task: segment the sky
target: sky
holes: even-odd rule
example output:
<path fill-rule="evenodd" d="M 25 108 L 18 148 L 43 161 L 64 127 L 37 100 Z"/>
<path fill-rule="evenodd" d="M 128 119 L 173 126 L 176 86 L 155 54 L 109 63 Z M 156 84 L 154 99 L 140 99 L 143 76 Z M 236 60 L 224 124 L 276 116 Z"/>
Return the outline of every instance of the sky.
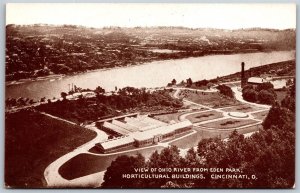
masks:
<path fill-rule="evenodd" d="M 296 28 L 296 4 L 199 4 L 147 4 L 143 3 L 131 4 L 103 4 L 105 3 L 91 4 L 76 3 L 70 4 L 56 4 L 28 3 L 24 4 L 20 3 L 12 3 L 6 5 L 6 24 L 18 24 L 22 25 L 43 23 L 41 24 L 48 24 L 61 25 L 65 24 L 80 25 L 90 27 L 107 27 L 111 26 L 128 27 L 179 26 L 193 28 L 210 28 L 229 29 L 250 28 L 255 27 L 279 29 Z"/>

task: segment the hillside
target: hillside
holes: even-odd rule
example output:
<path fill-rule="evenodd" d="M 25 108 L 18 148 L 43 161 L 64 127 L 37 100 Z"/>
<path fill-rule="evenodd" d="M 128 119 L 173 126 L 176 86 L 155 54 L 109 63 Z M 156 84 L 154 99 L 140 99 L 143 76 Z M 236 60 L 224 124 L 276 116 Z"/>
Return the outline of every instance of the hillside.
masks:
<path fill-rule="evenodd" d="M 60 26 L 46 25 L 29 25 L 25 26 L 11 25 L 6 25 L 6 81 L 16 80 L 26 78 L 32 78 L 54 74 L 69 74 L 96 69 L 132 65 L 156 60 L 173 59 L 218 54 L 227 54 L 264 51 L 281 50 L 290 50 L 295 49 L 296 35 L 295 30 L 246 29 L 234 30 L 204 29 L 194 29 L 175 27 L 131 28 L 119 28 L 115 27 L 98 29 L 67 25 Z"/>
<path fill-rule="evenodd" d="M 97 136 L 95 132 L 84 128 L 77 125 L 73 125 L 60 120 L 55 119 L 30 110 L 24 110 L 14 113 L 9 113 L 5 115 L 5 184 L 6 187 L 15 188 L 37 188 L 46 187 L 46 182 L 43 175 L 44 171 L 48 165 L 63 155 L 73 150 L 77 147 L 91 140 Z"/>

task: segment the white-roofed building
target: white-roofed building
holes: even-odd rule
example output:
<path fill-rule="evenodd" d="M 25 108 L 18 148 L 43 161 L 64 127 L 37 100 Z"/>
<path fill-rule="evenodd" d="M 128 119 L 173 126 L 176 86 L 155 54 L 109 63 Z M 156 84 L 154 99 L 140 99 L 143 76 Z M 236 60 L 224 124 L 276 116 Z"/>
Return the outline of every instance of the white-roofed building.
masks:
<path fill-rule="evenodd" d="M 135 140 L 137 142 L 135 143 L 137 147 L 148 145 L 151 143 L 156 143 L 160 141 L 176 137 L 176 135 L 183 133 L 192 129 L 192 124 L 189 120 L 185 120 L 185 121 L 180 122 L 165 126 L 158 127 L 153 129 L 140 132 L 137 132 L 131 135 Z"/>
<path fill-rule="evenodd" d="M 138 128 L 133 126 L 134 125 L 130 125 L 117 120 L 113 120 L 112 123 L 113 124 L 123 128 L 131 132 L 139 131 L 138 130 Z"/>
<path fill-rule="evenodd" d="M 123 128 L 108 122 L 104 122 L 103 127 L 104 128 L 107 130 L 109 130 L 113 131 L 122 135 L 126 135 L 131 132 L 125 129 L 123 129 Z"/>
<path fill-rule="evenodd" d="M 148 117 L 147 116 L 144 120 L 148 121 L 150 123 L 157 124 L 155 125 L 162 126 L 167 125 L 167 123 L 162 122 L 158 120 Z"/>
<path fill-rule="evenodd" d="M 264 78 L 258 77 L 250 77 L 249 79 L 248 77 L 248 82 L 246 83 L 251 84 L 257 84 L 255 85 L 265 83 L 267 82 L 271 82 L 270 81 Z"/>
<path fill-rule="evenodd" d="M 150 124 L 145 123 L 139 120 L 140 119 L 132 118 L 128 118 L 126 117 L 125 119 L 126 123 L 127 123 L 140 129 L 141 129 L 150 125 Z"/>
<path fill-rule="evenodd" d="M 96 144 L 96 148 L 97 146 L 101 152 L 105 153 L 114 151 L 119 150 L 123 148 L 131 147 L 132 146 L 133 148 L 134 143 L 134 139 L 130 136 L 124 136 L 122 137 L 117 138 L 109 140 L 108 140 L 104 142 Z"/>
<path fill-rule="evenodd" d="M 136 117 L 124 117 L 124 122 L 112 118 L 111 120 L 106 119 L 105 122 L 101 122 L 99 128 L 107 132 L 119 134 L 123 135 L 122 137 L 114 138 L 110 140 L 97 144 L 101 152 L 105 153 L 115 151 L 121 149 L 125 147 L 140 147 L 149 145 L 156 144 L 161 141 L 174 138 L 179 135 L 186 132 L 190 131 L 192 128 L 192 123 L 188 120 L 171 124 L 167 124 L 146 116 L 138 116 Z"/>
<path fill-rule="evenodd" d="M 271 83 L 274 87 L 274 89 L 279 89 L 285 87 L 286 87 L 286 80 L 282 79 L 283 80 L 274 80 L 270 77 L 262 78 L 264 77 L 253 77 L 249 78 L 247 83 L 252 86 L 256 87 L 261 84 L 266 83 Z"/>

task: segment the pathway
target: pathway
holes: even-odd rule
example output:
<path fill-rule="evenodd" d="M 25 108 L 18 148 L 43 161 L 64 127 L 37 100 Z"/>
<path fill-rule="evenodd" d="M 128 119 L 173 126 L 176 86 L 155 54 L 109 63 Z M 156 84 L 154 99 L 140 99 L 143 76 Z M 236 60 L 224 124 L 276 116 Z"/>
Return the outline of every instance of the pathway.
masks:
<path fill-rule="evenodd" d="M 74 187 L 83 186 L 86 182 L 85 180 L 81 181 L 75 181 L 77 180 L 70 181 L 64 178 L 60 175 L 58 171 L 61 166 L 69 160 L 74 157 L 82 153 L 86 153 L 90 149 L 95 146 L 95 144 L 100 142 L 106 140 L 108 136 L 107 135 L 106 133 L 98 129 L 93 125 L 89 125 L 85 127 L 96 132 L 98 134 L 95 138 L 81 146 L 59 158 L 53 162 L 46 168 L 44 172 L 44 176 L 49 187 Z M 80 182 L 79 184 L 77 183 Z"/>

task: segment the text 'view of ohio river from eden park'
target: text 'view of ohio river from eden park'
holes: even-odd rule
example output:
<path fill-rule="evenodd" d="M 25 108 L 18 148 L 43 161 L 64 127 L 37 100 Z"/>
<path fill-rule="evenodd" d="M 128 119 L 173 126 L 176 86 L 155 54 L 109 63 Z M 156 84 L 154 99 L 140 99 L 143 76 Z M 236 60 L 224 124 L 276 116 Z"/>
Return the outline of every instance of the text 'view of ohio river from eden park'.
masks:
<path fill-rule="evenodd" d="M 42 97 L 50 98 L 59 97 L 61 92 L 68 90 L 68 84 L 75 84 L 77 87 L 95 89 L 98 85 L 111 92 L 115 87 L 120 88 L 127 86 L 138 87 L 155 87 L 166 86 L 174 77 L 178 81 L 185 80 L 188 78 L 195 80 L 209 79 L 234 73 L 239 71 L 241 62 L 246 62 L 246 69 L 262 65 L 289 60 L 295 59 L 295 51 L 275 51 L 273 52 L 266 52 L 242 54 L 222 55 L 214 55 L 173 60 L 167 60 L 150 62 L 135 66 L 123 67 L 104 70 L 99 70 L 73 75 L 63 77 L 44 80 L 24 82 L 20 84 L 12 84 L 6 86 L 6 98 L 12 98 L 25 97 L 33 99 L 39 99 Z"/>

